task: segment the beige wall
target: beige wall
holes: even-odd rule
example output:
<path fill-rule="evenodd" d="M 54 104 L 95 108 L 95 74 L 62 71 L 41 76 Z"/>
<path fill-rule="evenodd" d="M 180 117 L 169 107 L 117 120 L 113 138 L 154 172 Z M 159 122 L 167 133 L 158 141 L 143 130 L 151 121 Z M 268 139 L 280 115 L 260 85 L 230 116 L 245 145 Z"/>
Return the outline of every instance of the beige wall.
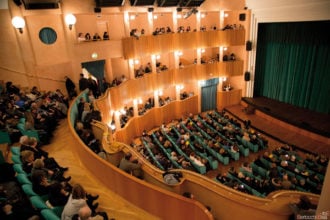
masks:
<path fill-rule="evenodd" d="M 127 61 L 122 59 L 123 52 L 121 39 L 126 36 L 125 32 L 124 11 L 128 11 L 128 14 L 138 14 L 135 20 L 128 21 L 131 28 L 145 28 L 150 34 L 155 27 L 164 27 L 169 26 L 173 28 L 173 18 L 172 13 L 176 11 L 175 7 L 167 8 L 159 8 L 155 7 L 154 14 L 158 14 L 158 19 L 153 21 L 153 27 L 149 29 L 147 11 L 146 7 L 131 7 L 127 4 L 121 7 L 102 8 L 102 13 L 98 14 L 94 13 L 95 2 L 92 0 L 81 1 L 77 0 L 69 0 L 61 2 L 59 9 L 41 10 L 24 10 L 23 4 L 19 7 L 12 2 L 8 0 L 9 8 L 0 10 L 0 15 L 1 21 L 0 28 L 1 32 L 0 41 L 1 48 L 0 55 L 0 79 L 7 81 L 11 81 L 22 86 L 38 86 L 41 90 L 45 90 L 59 88 L 65 91 L 63 76 L 67 75 L 77 84 L 82 62 L 92 61 L 91 54 L 98 53 L 98 60 L 103 59 L 107 61 L 107 78 L 112 79 L 116 76 L 124 74 L 129 77 Z M 235 0 L 236 4 L 214 0 L 207 0 L 198 11 L 212 11 L 203 19 L 202 23 L 207 25 L 220 23 L 219 10 L 235 9 L 242 9 L 245 1 Z M 92 35 L 97 32 L 102 35 L 104 31 L 108 31 L 110 36 L 111 41 L 82 43 L 77 43 L 77 36 L 79 32 L 85 33 L 88 32 Z M 39 39 L 39 30 L 44 27 L 51 27 L 57 32 L 57 39 L 55 43 L 51 45 L 43 44 Z M 26 26 L 22 35 L 11 26 L 11 18 L 17 15 L 22 16 L 25 20 Z M 76 25 L 70 31 L 63 18 L 69 13 L 76 14 L 77 21 Z M 192 15 L 187 19 L 177 19 L 178 25 L 196 27 L 196 16 Z M 162 54 L 161 62 L 171 68 L 174 66 L 173 54 Z M 189 52 L 185 54 L 187 59 L 192 60 L 195 56 L 195 51 Z M 145 57 L 141 59 L 143 64 L 149 61 L 150 57 Z"/>

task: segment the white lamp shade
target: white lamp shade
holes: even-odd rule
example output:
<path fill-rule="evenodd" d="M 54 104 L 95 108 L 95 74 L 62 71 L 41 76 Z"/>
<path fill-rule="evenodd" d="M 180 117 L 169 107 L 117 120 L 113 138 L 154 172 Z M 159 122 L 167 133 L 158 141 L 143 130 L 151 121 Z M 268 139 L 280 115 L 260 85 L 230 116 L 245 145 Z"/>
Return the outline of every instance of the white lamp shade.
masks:
<path fill-rule="evenodd" d="M 16 28 L 24 28 L 25 26 L 25 20 L 21 17 L 16 16 L 16 18 L 15 16 L 12 20 L 12 25 Z"/>
<path fill-rule="evenodd" d="M 72 14 L 68 14 L 67 16 L 66 14 L 65 21 L 68 25 L 74 25 L 76 22 L 76 17 Z"/>

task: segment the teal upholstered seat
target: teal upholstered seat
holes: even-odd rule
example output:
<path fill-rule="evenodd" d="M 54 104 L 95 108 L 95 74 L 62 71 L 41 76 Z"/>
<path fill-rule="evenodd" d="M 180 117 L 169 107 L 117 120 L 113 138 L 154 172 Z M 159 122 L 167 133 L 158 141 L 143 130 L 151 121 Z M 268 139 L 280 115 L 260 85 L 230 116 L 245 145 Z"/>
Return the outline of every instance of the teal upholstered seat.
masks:
<path fill-rule="evenodd" d="M 49 220 L 60 220 L 60 217 L 56 214 L 55 213 L 53 210 L 49 209 L 43 209 L 42 211 L 41 209 L 41 214 L 44 219 Z"/>
<path fill-rule="evenodd" d="M 11 158 L 15 165 L 16 164 L 22 164 L 20 157 L 20 155 L 15 155 L 13 154 Z"/>
<path fill-rule="evenodd" d="M 29 197 L 33 196 L 37 196 L 38 194 L 33 191 L 32 186 L 31 184 L 23 184 L 22 187 L 22 189 L 27 196 Z"/>
<path fill-rule="evenodd" d="M 48 207 L 45 202 L 41 197 L 37 195 L 38 196 L 33 196 L 29 197 L 30 200 L 33 207 L 40 210 L 44 209 L 48 209 Z"/>
<path fill-rule="evenodd" d="M 32 184 L 30 180 L 29 179 L 26 174 L 17 174 L 16 177 L 17 180 L 21 185 L 26 184 Z"/>
<path fill-rule="evenodd" d="M 20 147 L 16 146 L 12 146 L 10 149 L 13 155 L 20 155 Z"/>
<path fill-rule="evenodd" d="M 11 144 L 11 140 L 9 135 L 7 131 L 0 131 L 0 144 L 5 144 L 6 142 L 9 146 Z"/>
<path fill-rule="evenodd" d="M 22 164 L 15 164 L 14 163 L 13 168 L 15 171 L 16 172 L 19 174 L 23 174 L 27 175 L 25 171 L 23 169 Z"/>

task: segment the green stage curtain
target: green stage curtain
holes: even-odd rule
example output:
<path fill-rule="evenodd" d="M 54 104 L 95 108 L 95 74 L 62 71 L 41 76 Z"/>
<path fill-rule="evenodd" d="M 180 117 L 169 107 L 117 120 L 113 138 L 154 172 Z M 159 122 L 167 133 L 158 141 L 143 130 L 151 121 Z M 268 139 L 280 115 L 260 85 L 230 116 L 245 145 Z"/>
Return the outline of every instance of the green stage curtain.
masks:
<path fill-rule="evenodd" d="M 330 113 L 330 46 L 329 42 L 330 38 L 328 31 L 330 27 L 330 21 L 320 21 L 316 22 L 303 22 L 281 23 L 267 23 L 259 24 L 258 29 L 257 53 L 255 74 L 254 97 L 262 96 L 312 110 L 317 112 L 326 113 Z"/>

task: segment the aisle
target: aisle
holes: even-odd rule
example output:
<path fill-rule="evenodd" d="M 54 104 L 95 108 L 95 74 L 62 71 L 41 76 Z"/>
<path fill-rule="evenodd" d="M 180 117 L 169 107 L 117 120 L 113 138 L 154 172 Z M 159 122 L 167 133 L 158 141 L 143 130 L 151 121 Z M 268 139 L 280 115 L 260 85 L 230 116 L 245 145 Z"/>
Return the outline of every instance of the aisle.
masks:
<path fill-rule="evenodd" d="M 117 220 L 153 220 L 158 218 L 133 205 L 105 187 L 101 182 L 94 178 L 93 174 L 88 171 L 75 154 L 76 153 L 70 149 L 75 144 L 75 140 L 69 129 L 67 120 L 62 120 L 54 133 L 54 137 L 49 145 L 43 147 L 43 149 L 49 152 L 50 156 L 56 158 L 60 165 L 65 167 L 69 167 L 69 171 L 65 174 L 72 177 L 70 184 L 81 183 L 87 191 L 91 193 L 100 195 L 98 200 L 99 204 L 98 210 L 108 212 L 109 219 L 113 218 Z"/>

